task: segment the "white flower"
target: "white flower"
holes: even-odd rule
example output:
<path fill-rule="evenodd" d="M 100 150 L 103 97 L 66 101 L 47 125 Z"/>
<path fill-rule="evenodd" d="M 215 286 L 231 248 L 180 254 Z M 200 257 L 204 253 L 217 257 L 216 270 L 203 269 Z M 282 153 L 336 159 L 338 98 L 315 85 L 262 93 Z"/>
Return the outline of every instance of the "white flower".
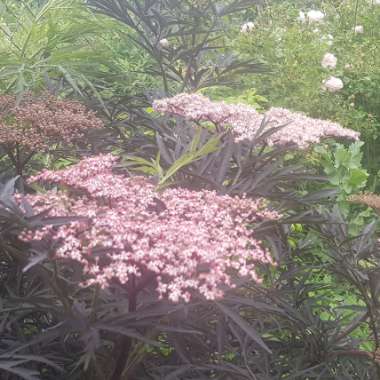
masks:
<path fill-rule="evenodd" d="M 323 58 L 321 64 L 323 68 L 328 68 L 332 69 L 336 67 L 337 62 L 337 58 L 332 54 L 330 53 L 326 53 Z"/>
<path fill-rule="evenodd" d="M 253 31 L 255 27 L 255 24 L 252 22 L 246 22 L 248 23 L 244 23 L 241 27 L 240 32 L 243 33 L 249 33 Z"/>
<path fill-rule="evenodd" d="M 349 70 L 353 69 L 353 65 L 349 63 L 345 64 L 344 68 L 347 70 Z"/>
<path fill-rule="evenodd" d="M 354 31 L 356 34 L 360 34 L 364 33 L 364 27 L 361 25 L 357 25 L 356 27 L 355 25 Z"/>
<path fill-rule="evenodd" d="M 322 22 L 325 16 L 325 15 L 323 12 L 315 10 L 312 10 L 307 13 L 307 17 L 310 23 L 311 22 Z"/>
<path fill-rule="evenodd" d="M 169 41 L 165 38 L 163 40 L 162 38 L 159 42 L 159 45 L 163 48 L 168 48 L 170 45 Z"/>
<path fill-rule="evenodd" d="M 341 79 L 333 76 L 331 76 L 323 82 L 323 88 L 330 92 L 334 93 L 340 91 L 342 88 L 343 90 L 344 85 Z"/>
<path fill-rule="evenodd" d="M 300 10 L 299 15 L 297 19 L 299 22 L 304 23 L 306 22 L 306 16 L 304 12 L 302 10 L 301 12 Z"/>

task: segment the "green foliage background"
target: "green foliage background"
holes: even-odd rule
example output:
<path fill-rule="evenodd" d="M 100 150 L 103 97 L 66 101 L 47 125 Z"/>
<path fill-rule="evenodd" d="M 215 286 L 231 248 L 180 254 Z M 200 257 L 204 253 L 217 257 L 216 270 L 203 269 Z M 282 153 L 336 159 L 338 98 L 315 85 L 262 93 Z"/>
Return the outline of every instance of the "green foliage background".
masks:
<path fill-rule="evenodd" d="M 256 57 L 269 65 L 271 69 L 270 73 L 250 78 L 249 83 L 259 94 L 267 98 L 270 104 L 304 112 L 313 117 L 338 121 L 344 126 L 360 131 L 365 142 L 365 164 L 372 174 L 376 174 L 379 166 L 378 158 L 380 121 L 380 95 L 379 91 L 380 81 L 380 6 L 371 1 L 361 0 L 331 1 L 310 2 L 274 2 L 252 17 L 256 26 L 254 32 L 244 35 L 234 34 L 231 41 L 243 56 Z M 300 11 L 306 12 L 312 9 L 322 10 L 326 16 L 323 23 L 302 23 L 297 20 Z M 331 75 L 341 78 L 345 86 L 342 92 L 332 94 L 321 90 L 322 82 Z M 338 60 L 336 69 L 324 69 L 321 64 L 324 53 L 334 53 Z M 364 34 L 354 34 L 354 25 L 363 25 Z"/>

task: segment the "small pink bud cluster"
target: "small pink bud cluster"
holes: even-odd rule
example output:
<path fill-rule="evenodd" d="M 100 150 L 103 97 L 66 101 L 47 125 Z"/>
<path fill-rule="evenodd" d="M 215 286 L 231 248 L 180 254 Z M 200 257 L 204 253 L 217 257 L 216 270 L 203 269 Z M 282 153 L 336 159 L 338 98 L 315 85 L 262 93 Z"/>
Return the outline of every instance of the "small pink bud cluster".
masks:
<path fill-rule="evenodd" d="M 159 112 L 180 116 L 190 121 L 200 122 L 205 121 L 212 123 L 219 127 L 230 128 L 235 137 L 236 141 L 251 140 L 256 136 L 265 116 L 268 120 L 267 128 L 285 125 L 286 126 L 268 137 L 266 142 L 270 145 L 282 145 L 295 144 L 299 149 L 306 149 L 309 145 L 320 142 L 323 138 L 334 137 L 358 140 L 360 136 L 358 132 L 345 128 L 334 122 L 311 118 L 301 113 L 294 112 L 280 108 L 272 108 L 264 115 L 257 112 L 254 108 L 247 105 L 239 104 L 228 104 L 224 102 L 214 102 L 204 96 L 197 94 L 187 94 L 183 93 L 173 97 L 155 101 L 153 105 L 154 109 Z"/>
<path fill-rule="evenodd" d="M 13 149 L 17 146 L 21 146 L 25 150 L 32 152 L 49 149 L 53 143 L 70 143 L 82 139 L 86 130 L 93 128 L 100 128 L 104 125 L 101 120 L 97 118 L 93 112 L 89 111 L 81 104 L 75 101 L 60 100 L 52 96 L 48 96 L 36 98 L 28 94 L 23 99 L 19 105 L 16 105 L 16 97 L 8 95 L 0 96 L 0 143 L 6 146 L 7 150 Z"/>
<path fill-rule="evenodd" d="M 182 188 L 170 188 L 158 193 L 153 185 L 146 177 L 131 177 L 113 173 L 112 168 L 117 159 L 111 155 L 101 155 L 83 160 L 78 164 L 61 171 L 45 171 L 29 180 L 58 185 L 62 190 L 50 190 L 43 194 L 26 196 L 29 203 L 38 211 L 48 210 L 50 216 L 82 216 L 86 219 L 57 227 L 48 226 L 39 231 L 24 231 L 20 237 L 26 241 L 45 240 L 54 245 L 57 258 L 75 260 L 81 263 L 87 278 L 83 285 L 96 283 L 106 288 L 115 277 L 122 283 L 127 283 L 132 275 L 145 278 L 147 274 L 154 275 L 157 291 L 160 297 L 167 297 L 174 302 L 190 300 L 192 294 L 196 292 L 211 300 L 223 296 L 223 286 L 233 287 L 232 275 L 236 274 L 260 281 L 257 271 L 257 264 L 274 264 L 269 253 L 256 238 L 253 224 L 278 218 L 278 213 L 266 209 L 264 201 L 218 194 L 212 191 L 193 191 Z"/>

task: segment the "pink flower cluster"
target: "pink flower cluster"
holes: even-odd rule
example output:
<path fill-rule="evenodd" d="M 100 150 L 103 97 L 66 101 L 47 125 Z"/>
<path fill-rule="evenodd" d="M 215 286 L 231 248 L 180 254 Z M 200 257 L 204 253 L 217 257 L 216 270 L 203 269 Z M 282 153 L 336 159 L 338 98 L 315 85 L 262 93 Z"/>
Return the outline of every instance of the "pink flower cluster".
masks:
<path fill-rule="evenodd" d="M 207 299 L 214 299 L 223 296 L 222 286 L 233 287 L 232 274 L 239 274 L 260 281 L 256 271 L 258 264 L 274 264 L 269 253 L 255 237 L 252 224 L 265 220 L 278 218 L 278 214 L 267 209 L 262 199 L 255 200 L 216 194 L 212 191 L 193 191 L 182 188 L 171 188 L 158 193 L 153 185 L 146 177 L 131 177 L 113 173 L 112 168 L 117 158 L 111 155 L 101 155 L 86 159 L 62 171 L 44 171 L 29 181 L 59 185 L 60 190 L 50 190 L 43 194 L 26 196 L 32 206 L 39 211 L 49 210 L 50 216 L 82 216 L 86 219 L 58 227 L 47 226 L 38 231 L 24 231 L 20 237 L 26 241 L 44 240 L 54 244 L 57 258 L 75 260 L 81 263 L 87 278 L 85 285 L 96 283 L 106 287 L 115 278 L 126 284 L 132 274 L 138 277 L 154 275 L 157 291 L 160 297 L 168 297 L 172 302 L 189 301 L 193 292 L 197 292 Z"/>
<path fill-rule="evenodd" d="M 14 149 L 17 146 L 21 146 L 28 151 L 32 152 L 49 149 L 53 143 L 70 143 L 83 137 L 85 131 L 91 128 L 100 128 L 104 125 L 101 120 L 97 118 L 93 112 L 89 111 L 81 104 L 75 101 L 60 100 L 52 96 L 45 96 L 40 98 L 36 98 L 29 94 L 24 96 L 24 98 L 19 105 L 16 105 L 16 97 L 8 95 L 0 96 L 0 143 L 5 145 L 8 150 Z"/>
<path fill-rule="evenodd" d="M 155 101 L 153 106 L 156 111 L 173 115 L 177 115 L 183 117 L 188 120 L 198 122 L 206 121 L 214 124 L 219 127 L 230 128 L 235 137 L 236 141 L 248 140 L 253 139 L 262 123 L 265 116 L 268 121 L 266 128 L 287 125 L 268 137 L 266 142 L 270 145 L 280 145 L 295 144 L 299 149 L 306 149 L 309 145 L 320 142 L 323 138 L 334 137 L 350 139 L 355 140 L 359 140 L 359 133 L 349 129 L 344 128 L 338 124 L 333 122 L 311 118 L 301 113 L 294 112 L 280 108 L 272 108 L 264 115 L 260 114 L 253 108 L 247 105 L 239 104 L 228 104 L 224 102 L 214 102 L 204 96 L 197 94 L 189 94 L 183 93 L 170 98 Z"/>

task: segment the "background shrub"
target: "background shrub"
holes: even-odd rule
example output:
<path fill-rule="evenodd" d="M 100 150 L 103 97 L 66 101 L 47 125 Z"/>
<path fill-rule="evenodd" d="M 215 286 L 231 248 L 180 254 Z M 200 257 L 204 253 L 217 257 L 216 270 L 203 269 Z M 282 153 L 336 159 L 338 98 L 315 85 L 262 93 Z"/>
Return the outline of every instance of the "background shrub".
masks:
<path fill-rule="evenodd" d="M 271 104 L 305 112 L 311 116 L 338 121 L 345 126 L 360 131 L 366 144 L 365 151 L 365 164 L 372 174 L 376 174 L 378 165 L 376 154 L 380 116 L 378 112 L 380 101 L 378 87 L 380 67 L 379 57 L 380 35 L 378 29 L 380 18 L 380 7 L 372 2 L 351 0 L 340 2 L 323 1 L 310 3 L 304 2 L 273 2 L 254 17 L 255 28 L 253 33 L 240 35 L 236 26 L 232 42 L 242 55 L 256 59 L 271 66 L 271 73 L 253 77 L 248 80 L 249 86 L 256 89 L 258 93 L 268 99 Z M 344 88 L 341 92 L 332 94 L 321 90 L 322 81 L 331 75 L 341 78 L 344 83 Z M 322 10 L 326 15 L 323 23 L 303 23 L 298 20 L 300 10 L 306 12 L 313 9 Z M 338 59 L 336 69 L 324 69 L 320 64 L 325 53 L 333 53 Z M 364 34 L 355 33 L 354 28 L 358 25 L 363 26 Z"/>

